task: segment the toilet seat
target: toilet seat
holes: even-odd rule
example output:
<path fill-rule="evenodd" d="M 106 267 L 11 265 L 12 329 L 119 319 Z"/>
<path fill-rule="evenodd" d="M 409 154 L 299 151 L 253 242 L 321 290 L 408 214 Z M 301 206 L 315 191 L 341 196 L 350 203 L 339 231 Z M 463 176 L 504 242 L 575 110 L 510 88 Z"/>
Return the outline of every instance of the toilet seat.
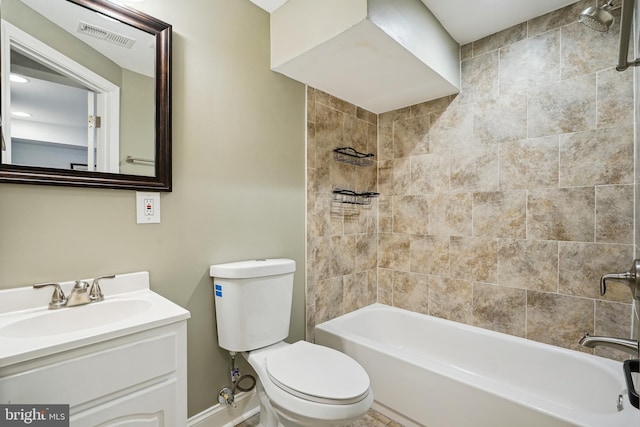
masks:
<path fill-rule="evenodd" d="M 350 357 L 336 350 L 304 341 L 299 341 L 293 344 L 288 345 L 268 355 L 266 359 L 266 369 L 270 379 L 280 388 L 289 393 L 306 400 L 321 403 L 343 405 L 356 403 L 365 398 L 369 391 L 370 384 L 368 375 L 358 363 Z"/>

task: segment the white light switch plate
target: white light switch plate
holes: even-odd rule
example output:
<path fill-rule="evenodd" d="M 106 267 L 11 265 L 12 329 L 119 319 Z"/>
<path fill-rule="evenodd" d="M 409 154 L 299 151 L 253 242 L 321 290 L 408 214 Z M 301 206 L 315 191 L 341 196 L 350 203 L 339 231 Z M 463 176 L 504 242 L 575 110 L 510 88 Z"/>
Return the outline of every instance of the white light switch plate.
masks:
<path fill-rule="evenodd" d="M 144 192 L 136 192 L 136 200 L 137 222 L 138 224 L 157 223 L 161 223 L 160 208 L 160 193 Z"/>

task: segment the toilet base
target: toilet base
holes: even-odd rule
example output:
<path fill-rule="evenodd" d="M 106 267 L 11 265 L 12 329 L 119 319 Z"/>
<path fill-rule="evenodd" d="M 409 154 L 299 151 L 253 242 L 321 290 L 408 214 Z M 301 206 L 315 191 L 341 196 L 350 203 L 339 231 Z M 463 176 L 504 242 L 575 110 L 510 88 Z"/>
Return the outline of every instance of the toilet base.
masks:
<path fill-rule="evenodd" d="M 258 377 L 256 380 L 256 392 L 260 405 L 259 422 L 257 426 L 260 427 L 314 427 L 319 425 L 336 426 L 351 424 L 346 422 L 343 424 L 325 424 L 317 420 L 307 420 L 306 424 L 303 420 L 296 420 L 288 418 L 285 414 L 276 410 L 269 399 L 262 383 Z"/>
<path fill-rule="evenodd" d="M 263 385 L 261 381 L 257 378 L 256 387 L 256 391 L 260 405 L 260 410 L 258 427 L 304 427 L 306 424 L 301 424 L 287 418 L 278 413 L 271 403 L 266 393 Z"/>
<path fill-rule="evenodd" d="M 279 417 L 268 398 L 263 385 L 259 378 L 256 381 L 256 393 L 260 404 L 260 408 L 259 419 L 258 427 L 284 427 L 282 423 L 279 422 Z"/>

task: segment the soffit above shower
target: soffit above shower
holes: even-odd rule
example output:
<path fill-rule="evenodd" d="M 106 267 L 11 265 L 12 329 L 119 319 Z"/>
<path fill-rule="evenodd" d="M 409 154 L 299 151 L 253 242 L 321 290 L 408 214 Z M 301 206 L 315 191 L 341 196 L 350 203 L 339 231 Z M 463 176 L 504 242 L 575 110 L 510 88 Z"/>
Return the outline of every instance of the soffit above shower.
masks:
<path fill-rule="evenodd" d="M 381 113 L 459 92 L 460 78 L 459 46 L 420 0 L 322 0 L 288 0 L 271 14 L 271 69 L 373 112 Z"/>
<path fill-rule="evenodd" d="M 268 12 L 272 12 L 278 8 L 288 0 L 249 0 Z"/>
<path fill-rule="evenodd" d="M 421 0 L 435 16 L 454 39 L 461 44 L 465 44 L 495 33 L 530 19 L 564 7 L 575 2 L 577 0 L 522 0 L 518 1 L 508 0 Z M 282 5 L 288 0 L 251 0 L 254 4 L 271 13 Z"/>

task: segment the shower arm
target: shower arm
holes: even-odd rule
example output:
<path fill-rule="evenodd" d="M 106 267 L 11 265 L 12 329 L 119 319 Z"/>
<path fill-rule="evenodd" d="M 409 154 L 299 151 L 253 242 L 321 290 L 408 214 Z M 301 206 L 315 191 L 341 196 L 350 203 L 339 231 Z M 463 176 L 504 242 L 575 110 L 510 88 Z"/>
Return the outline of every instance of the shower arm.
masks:
<path fill-rule="evenodd" d="M 619 62 L 615 69 L 618 71 L 625 71 L 628 67 L 640 65 L 640 57 L 628 63 L 628 51 L 634 11 L 635 0 L 623 0 L 622 5 L 622 9 L 620 29 L 620 39 Z"/>

